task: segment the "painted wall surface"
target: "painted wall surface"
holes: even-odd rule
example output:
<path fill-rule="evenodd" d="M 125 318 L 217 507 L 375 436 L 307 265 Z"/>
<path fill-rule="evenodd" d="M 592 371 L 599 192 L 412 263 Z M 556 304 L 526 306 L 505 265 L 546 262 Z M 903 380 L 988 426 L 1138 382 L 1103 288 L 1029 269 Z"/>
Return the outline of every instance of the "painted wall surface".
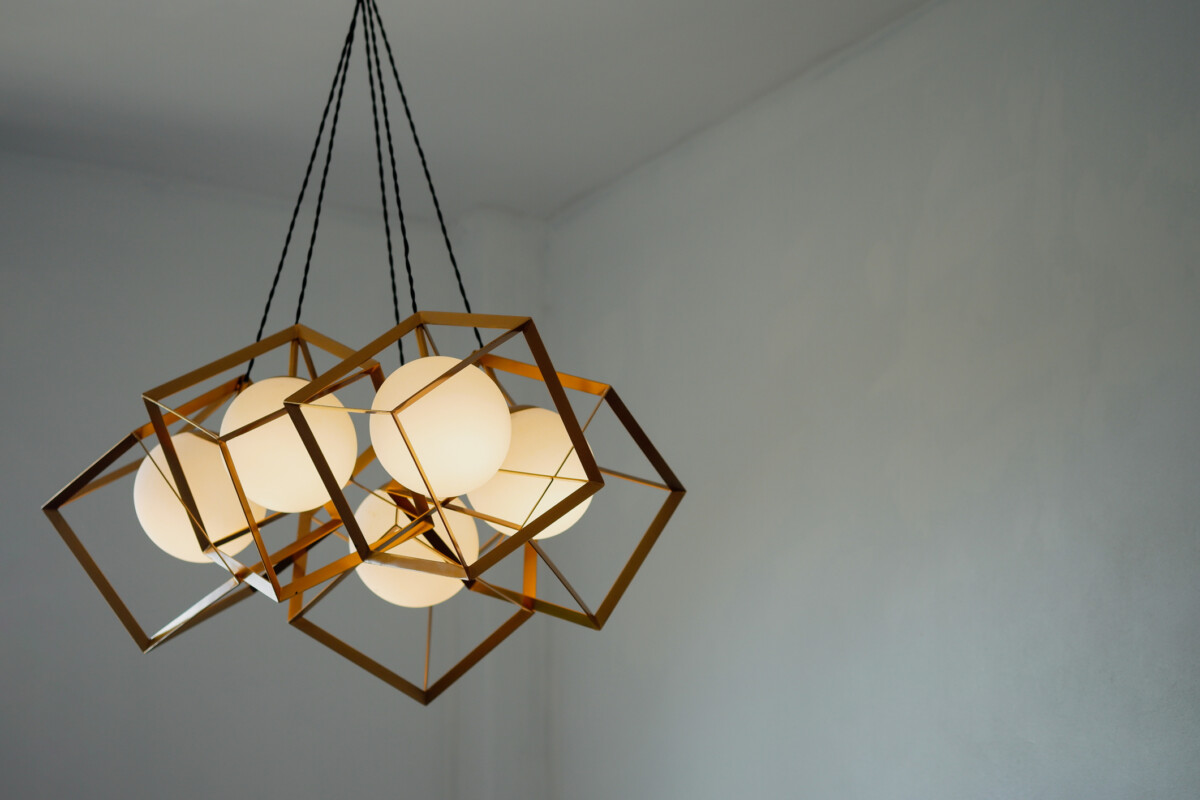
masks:
<path fill-rule="evenodd" d="M 528 625 L 429 709 L 421 709 L 286 627 L 278 607 L 250 601 L 147 657 L 137 652 L 37 507 L 143 415 L 137 394 L 181 370 L 236 348 L 253 335 L 291 203 L 71 164 L 0 154 L 0 339 L 11 424 L 0 435 L 6 469 L 0 500 L 11 530 L 0 551 L 1 776 L 11 797 L 340 796 L 346 792 L 425 797 L 1191 798 L 1200 793 L 1200 369 L 1200 59 L 1194 46 L 1200 10 L 1193 2 L 947 0 L 769 96 L 545 223 L 481 209 L 454 225 L 463 272 L 478 310 L 535 314 L 560 369 L 613 383 L 691 492 L 602 634 L 543 619 Z M 323 220 L 305 322 L 354 345 L 392 321 L 378 216 L 333 210 Z M 424 306 L 458 308 L 434 229 L 416 226 L 417 283 Z M 633 528 L 588 512 L 575 537 L 548 544 L 570 555 L 577 542 L 620 557 Z M 568 565 L 582 590 L 604 589 L 612 561 Z M 290 322 L 299 274 L 290 268 L 269 330 Z M 147 555 L 145 603 L 174 585 Z"/>
<path fill-rule="evenodd" d="M 0 496 L 7 526 L 0 557 L 0 777 L 5 798 L 340 797 L 351 791 L 382 797 L 544 797 L 544 625 L 529 623 L 430 708 L 421 707 L 286 625 L 285 609 L 255 597 L 146 656 L 139 652 L 40 511 L 41 504 L 145 418 L 140 392 L 252 342 L 291 210 L 290 202 L 41 159 L 0 154 L 0 337 L 9 420 L 0 437 L 5 467 Z M 355 348 L 393 324 L 381 221 L 378 216 L 333 210 L 323 215 L 303 320 Z M 165 622 L 217 582 L 209 567 L 178 564 L 153 548 L 138 529 L 88 525 L 89 515 L 68 506 L 68 516 L 146 626 Z M 538 291 L 521 280 L 541 253 L 538 224 L 482 211 L 461 221 L 458 253 L 471 290 L 508 309 L 528 306 Z M 417 224 L 414 234 L 418 289 L 426 308 L 461 309 L 436 230 Z M 302 259 L 289 262 L 267 332 L 292 324 Z M 373 637 L 352 619 L 345 637 L 367 646 Z M 129 484 L 110 502 L 129 512 Z M 521 737 L 492 735 L 497 728 L 521 730 Z M 198 569 L 214 582 L 193 578 Z"/>
<path fill-rule="evenodd" d="M 942 2 L 815 73 L 801 78 L 570 209 L 554 221 L 548 251 L 551 340 L 565 362 L 616 385 L 691 492 L 602 635 L 556 625 L 552 634 L 553 797 L 1058 798 L 1195 797 L 1200 790 L 1200 55 L 1200 6 L 1193 2 L 962 2 Z"/>

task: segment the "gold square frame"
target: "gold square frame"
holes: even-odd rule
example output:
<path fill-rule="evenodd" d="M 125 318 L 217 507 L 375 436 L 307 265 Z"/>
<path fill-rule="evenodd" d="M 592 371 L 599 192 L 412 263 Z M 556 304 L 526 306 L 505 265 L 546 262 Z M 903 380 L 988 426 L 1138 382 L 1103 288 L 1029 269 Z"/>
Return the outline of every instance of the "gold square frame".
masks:
<path fill-rule="evenodd" d="M 330 514 L 340 517 L 348 535 L 364 559 L 463 579 L 473 591 L 599 631 L 605 624 L 687 492 L 611 385 L 556 371 L 531 318 L 446 312 L 418 312 L 388 331 L 284 401 L 332 497 Z M 468 365 L 477 365 L 494 379 L 512 407 L 513 403 L 498 374 L 503 373 L 543 382 L 565 426 L 586 477 L 575 491 L 511 535 L 497 534 L 482 549 L 472 564 L 463 564 L 457 542 L 442 562 L 393 555 L 368 547 L 345 497 L 323 459 L 301 409 L 402 337 L 415 332 L 421 357 L 438 353 L 428 326 L 497 328 L 503 332 L 390 412 L 407 445 L 408 439 L 396 416 Z M 603 487 L 605 476 L 667 493 L 631 555 L 594 611 L 534 538 L 543 529 Z M 606 405 L 657 474 L 657 481 L 599 467 L 583 434 L 601 407 Z M 525 556 L 523 586 L 517 590 L 478 580 L 487 570 L 523 547 Z M 406 493 L 422 516 L 452 510 L 489 521 L 503 523 L 451 499 L 425 498 L 395 486 L 391 496 L 400 501 Z M 577 604 L 573 609 L 537 596 L 536 561 L 541 560 Z M 493 351 L 517 335 L 523 335 L 535 363 L 531 364 L 498 355 Z M 597 397 L 596 405 L 582 427 L 566 394 L 567 389 Z M 420 461 L 409 449 L 420 470 Z M 399 544 L 394 537 L 387 547 Z"/>
<path fill-rule="evenodd" d="M 424 660 L 424 675 L 420 685 L 340 638 L 327 628 L 308 618 L 309 612 L 351 575 L 351 571 L 346 571 L 324 585 L 316 594 L 306 601 L 303 592 L 293 595 L 289 602 L 288 624 L 423 705 L 428 705 L 533 616 L 534 612 L 529 605 L 512 601 L 515 611 L 494 630 L 438 678 L 430 683 L 430 665 L 433 636 L 433 606 L 428 607 Z M 303 576 L 306 564 L 306 553 L 300 553 L 293 563 L 293 573 Z M 536 561 L 527 557 L 525 564 L 527 586 L 536 570 Z M 465 582 L 468 588 L 487 585 L 480 578 Z M 506 599 L 496 591 L 492 596 Z"/>
<path fill-rule="evenodd" d="M 303 590 L 351 569 L 363 560 L 356 551 L 302 577 L 282 583 L 279 575 L 298 553 L 310 550 L 335 531 L 339 525 L 332 523 L 310 532 L 303 539 L 274 553 L 269 552 L 244 492 L 228 448 L 229 441 L 284 416 L 286 411 L 281 409 L 224 435 L 219 435 L 186 418 L 195 431 L 220 447 L 254 541 L 259 563 L 249 565 L 213 546 L 201 528 L 195 504 L 166 431 L 164 414 L 179 415 L 166 404 L 167 399 L 238 366 L 251 363 L 261 355 L 284 346 L 289 347 L 289 375 L 296 376 L 301 358 L 312 380 L 317 373 L 310 346 L 319 348 L 336 358 L 343 359 L 352 352 L 348 347 L 303 325 L 297 324 L 144 393 L 143 398 L 153 429 L 158 435 L 181 501 L 188 513 L 200 547 L 208 557 L 225 568 L 237 580 L 280 602 Z M 327 387 L 325 395 L 366 377 L 377 389 L 384 379 L 378 362 L 367 360 L 340 381 Z M 354 472 L 360 471 L 374 456 L 368 447 L 358 458 Z M 234 382 L 232 393 L 236 394 L 248 383 L 243 378 Z M 322 457 L 320 464 L 328 469 Z"/>
<path fill-rule="evenodd" d="M 605 482 L 584 439 L 582 430 L 532 319 L 525 317 L 423 311 L 410 316 L 286 399 L 284 404 L 324 482 L 334 508 L 359 556 L 358 564 L 371 558 L 380 562 L 473 582 L 496 564 L 528 542 L 543 529 L 602 488 Z M 449 500 L 435 496 L 398 416 L 469 365 L 487 366 L 496 348 L 521 335 L 536 363 L 522 367 L 543 382 L 577 452 L 586 477 L 573 492 L 498 545 L 468 564 L 453 537 L 452 526 L 445 524 L 444 511 Z M 495 329 L 502 332 L 389 412 L 366 409 L 347 409 L 366 414 L 390 414 L 405 442 L 425 485 L 426 495 L 410 494 L 423 513 L 440 515 L 451 539 L 450 545 L 457 558 L 441 562 L 382 553 L 399 542 L 394 537 L 383 546 L 368 544 L 354 517 L 353 510 L 321 452 L 302 408 L 341 384 L 388 347 L 410 333 L 415 333 L 422 358 L 437 350 L 427 326 L 433 325 Z M 468 509 L 466 513 L 479 517 L 483 516 Z M 507 358 L 494 363 L 510 363 Z M 326 574 L 320 580 L 335 576 Z"/>
<path fill-rule="evenodd" d="M 650 480 L 598 466 L 603 475 L 667 493 L 664 500 L 629 558 L 594 612 L 536 539 L 527 539 L 526 557 L 541 560 L 576 603 L 577 609 L 553 603 L 537 595 L 536 563 L 530 580 L 531 567 L 527 559 L 524 583 L 520 591 L 482 583 L 471 586 L 473 591 L 491 595 L 582 626 L 598 630 L 604 626 L 686 493 L 685 489 L 611 385 L 559 372 L 557 377 L 562 387 L 598 397 L 598 403 L 582 427 L 585 432 L 602 405 L 607 405 L 623 428 L 658 475 L 660 481 Z M 500 372 L 536 379 L 540 377 L 528 364 L 489 354 L 481 359 L 480 364 L 492 374 Z M 482 516 L 460 505 L 448 504 L 449 509 L 471 515 Z"/>
<path fill-rule="evenodd" d="M 275 552 L 267 553 L 259 528 L 286 515 L 275 513 L 260 521 L 253 520 L 224 442 L 284 414 L 283 410 L 222 438 L 203 426 L 205 419 L 248 383 L 243 373 L 172 407 L 165 404 L 168 399 L 277 348 L 289 346 L 289 373 L 295 375 L 302 360 L 311 377 L 317 373 L 309 346 L 316 347 L 340 359 L 352 352 L 348 347 L 302 325 L 294 325 L 147 392 L 142 396 L 151 421 L 132 431 L 44 504 L 42 510 L 138 647 L 146 653 L 258 591 L 278 601 L 314 583 L 310 574 L 304 582 L 279 583 L 278 574 L 291 567 L 296 556 L 305 553 L 338 528 L 333 523 L 309 532 L 306 537 Z M 228 572 L 228 578 L 153 634 L 148 632 L 126 604 L 64 515 L 64 507 L 92 492 L 103 489 L 135 473 L 149 452 L 145 440 L 153 438 L 162 444 L 164 457 L 179 501 L 184 507 L 202 552 Z M 190 430 L 221 446 L 247 518 L 248 526 L 212 543 L 202 527 L 195 502 L 172 443 L 169 427 L 178 423 L 177 431 Z M 251 532 L 260 560 L 248 565 L 220 549 L 220 544 Z M 118 468 L 113 466 L 131 450 L 141 447 L 143 456 Z M 377 364 L 370 363 L 361 370 L 378 384 L 383 379 Z M 337 568 L 342 572 L 361 562 L 355 553 Z M 369 450 L 360 457 L 356 472 L 372 457 Z"/>
<path fill-rule="evenodd" d="M 134 474 L 148 455 L 144 440 L 157 435 L 153 424 L 147 423 L 124 437 L 71 482 L 44 504 L 43 511 L 123 626 L 142 652 L 148 652 L 191 628 L 249 597 L 254 591 L 244 580 L 232 575 L 153 634 L 149 634 L 129 608 L 78 536 L 64 514 L 64 507 L 95 491 L 105 489 Z M 181 429 L 192 422 L 184 415 L 192 415 L 195 421 L 201 422 L 235 392 L 239 380 L 235 378 L 161 416 L 161 423 L 164 427 L 179 421 Z M 113 467 L 124 455 L 138 447 L 142 448 L 144 456 L 119 467 Z M 281 567 L 289 566 L 291 558 L 285 554 L 278 559 Z M 242 535 L 246 531 L 237 531 L 228 538 Z M 205 536 L 205 545 L 212 547 Z"/>

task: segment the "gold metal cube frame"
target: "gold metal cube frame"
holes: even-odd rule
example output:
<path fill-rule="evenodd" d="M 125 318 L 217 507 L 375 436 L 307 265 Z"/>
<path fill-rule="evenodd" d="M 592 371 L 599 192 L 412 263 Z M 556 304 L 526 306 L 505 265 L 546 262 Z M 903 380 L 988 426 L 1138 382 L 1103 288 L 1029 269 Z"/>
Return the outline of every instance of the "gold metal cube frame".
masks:
<path fill-rule="evenodd" d="M 146 652 L 248 597 L 254 589 L 278 600 L 303 587 L 294 581 L 280 585 L 277 574 L 289 568 L 297 555 L 305 553 L 337 529 L 334 524 L 309 532 L 305 538 L 271 554 L 266 551 L 259 528 L 286 515 L 275 513 L 258 522 L 248 511 L 224 442 L 245 431 L 234 431 L 224 439 L 202 425 L 208 417 L 249 383 L 242 373 L 172 407 L 165 404 L 168 399 L 279 347 L 289 347 L 289 374 L 296 375 L 301 360 L 312 378 L 316 372 L 310 345 L 341 359 L 351 352 L 349 348 L 302 325 L 296 325 L 144 393 L 143 398 L 151 421 L 129 433 L 45 504 L 43 511 L 141 651 Z M 228 578 L 153 634 L 147 632 L 104 573 L 64 515 L 64 507 L 94 491 L 105 489 L 134 474 L 149 454 L 148 439 L 161 444 L 177 501 L 185 508 L 201 551 L 228 573 Z M 205 532 L 191 491 L 167 429 L 174 424 L 178 432 L 191 431 L 221 446 L 242 503 L 248 526 L 213 543 Z M 221 545 L 247 533 L 253 534 L 260 561 L 246 565 L 221 549 Z M 115 466 L 126 454 L 140 448 L 142 457 L 121 466 Z M 362 374 L 379 381 L 378 365 L 366 365 Z M 250 428 L 271 421 L 267 417 Z M 359 563 L 356 553 L 351 562 Z"/>
<path fill-rule="evenodd" d="M 539 532 L 602 488 L 604 481 L 583 436 L 583 432 L 531 318 L 522 317 L 419 311 L 353 354 L 285 400 L 286 407 L 332 499 L 332 504 L 361 560 L 369 560 L 470 581 L 483 575 L 487 570 L 531 540 Z M 586 478 L 572 493 L 520 528 L 506 540 L 467 564 L 444 515 L 449 499 L 436 497 L 398 416 L 462 370 L 475 364 L 486 368 L 485 359 L 493 359 L 492 363 L 518 364 L 491 355 L 495 349 L 521 335 L 536 363 L 520 367 L 545 385 L 583 467 Z M 391 416 L 421 475 L 426 493 L 410 493 L 422 513 L 438 514 L 450 536 L 455 558 L 438 561 L 388 554 L 383 551 L 400 543 L 393 539 L 372 550 L 355 519 L 351 506 L 321 452 L 303 409 L 374 362 L 374 357 L 411 332 L 416 334 L 421 357 L 437 353 L 430 330 L 430 325 L 499 329 L 502 333 L 466 357 L 392 410 L 347 409 L 352 412 Z M 488 518 L 458 504 L 453 508 L 480 518 Z M 427 531 L 427 539 L 437 535 Z"/>
<path fill-rule="evenodd" d="M 408 679 L 392 668 L 371 657 L 310 618 L 309 613 L 352 574 L 347 571 L 330 581 L 306 601 L 303 592 L 293 595 L 289 602 L 288 622 L 295 628 L 421 704 L 427 705 L 444 692 L 477 663 L 533 616 L 534 612 L 529 604 L 511 600 L 513 613 L 442 675 L 431 682 L 430 669 L 434 623 L 434 606 L 427 609 L 426 635 L 424 645 L 424 673 L 420 683 Z M 304 575 L 306 553 L 301 553 L 295 559 L 293 574 Z M 468 587 L 488 587 L 482 579 L 477 578 L 466 582 Z M 507 600 L 493 587 L 489 593 L 494 597 Z M 525 570 L 536 570 L 536 565 L 527 560 Z"/>
<path fill-rule="evenodd" d="M 212 545 L 201 528 L 199 515 L 164 424 L 164 414 L 176 413 L 165 403 L 169 398 L 241 365 L 250 363 L 261 355 L 284 346 L 289 348 L 288 375 L 296 376 L 301 358 L 311 381 L 316 375 L 310 344 L 337 358 L 344 358 L 351 352 L 349 348 L 302 325 L 297 324 L 147 392 L 143 396 L 152 425 L 161 443 L 181 501 L 187 510 L 201 548 L 210 559 L 226 568 L 238 580 L 244 582 L 278 602 L 354 567 L 363 561 L 357 552 L 351 553 L 304 576 L 282 583 L 279 575 L 292 561 L 296 554 L 310 550 L 339 528 L 336 522 L 308 532 L 304 538 L 274 553 L 269 552 L 244 492 L 227 443 L 285 415 L 283 408 L 222 436 L 187 418 L 194 431 L 219 445 L 253 539 L 259 562 L 250 566 Z M 329 393 L 359 380 L 368 379 L 376 389 L 383 381 L 382 371 L 377 362 L 369 361 L 323 393 Z M 360 470 L 374 457 L 369 448 L 359 458 L 354 471 Z M 234 382 L 232 393 L 236 394 L 248 385 L 248 380 L 242 379 Z M 285 515 L 272 515 L 269 520 Z"/>

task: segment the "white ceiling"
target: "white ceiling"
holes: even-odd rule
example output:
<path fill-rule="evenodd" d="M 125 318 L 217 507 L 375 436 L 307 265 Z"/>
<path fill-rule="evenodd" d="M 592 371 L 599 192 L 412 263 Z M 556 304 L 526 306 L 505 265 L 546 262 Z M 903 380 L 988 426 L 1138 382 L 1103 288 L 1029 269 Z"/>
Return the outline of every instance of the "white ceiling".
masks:
<path fill-rule="evenodd" d="M 499 206 L 542 217 L 728 114 L 832 53 L 878 30 L 925 0 L 640 0 L 379 0 L 443 202 L 452 214 L 479 205 Z M 0 20 L 0 148 L 87 161 L 291 197 L 299 184 L 353 5 L 352 0 L 73 0 L 4 0 Z M 379 203 L 362 48 L 358 39 L 329 187 L 334 201 L 358 205 Z M 405 142 L 403 180 L 414 214 L 428 216 L 426 205 L 416 206 L 419 172 Z"/>

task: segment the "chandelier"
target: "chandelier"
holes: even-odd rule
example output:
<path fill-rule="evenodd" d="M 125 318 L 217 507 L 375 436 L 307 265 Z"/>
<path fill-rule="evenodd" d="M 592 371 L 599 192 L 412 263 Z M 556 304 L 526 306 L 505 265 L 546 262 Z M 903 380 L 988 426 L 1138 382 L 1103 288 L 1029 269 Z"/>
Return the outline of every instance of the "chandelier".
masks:
<path fill-rule="evenodd" d="M 146 653 L 256 594 L 285 605 L 288 624 L 423 704 L 431 702 L 531 617 L 540 614 L 597 630 L 604 626 L 686 491 L 610 385 L 557 371 L 531 318 L 472 313 L 425 156 L 375 0 L 357 0 L 255 339 L 251 344 L 143 393 L 147 417 L 44 505 L 43 511 L 138 647 Z M 302 324 L 300 320 L 353 47 L 360 32 L 365 51 L 395 325 L 357 351 Z M 145 627 L 101 568 L 64 512 L 69 505 L 120 486 L 130 493 L 138 528 L 169 558 L 217 567 L 215 587 L 157 627 Z M 432 312 L 418 309 L 388 101 L 390 91 L 400 100 L 466 312 Z M 634 548 L 591 605 L 551 557 L 549 539 L 580 534 L 577 522 L 591 516 L 590 535 L 604 532 L 602 497 L 617 485 L 655 496 Z M 372 656 L 321 620 L 313 609 L 358 582 L 357 601 L 384 603 L 390 613 L 423 614 L 424 636 L 404 647 L 425 654 L 419 676 Z M 265 326 L 322 143 L 325 148 L 294 324 L 264 337 Z M 438 675 L 431 675 L 435 608 L 453 599 L 469 614 L 485 606 L 501 608 L 500 621 Z M 611 419 L 609 434 L 639 456 L 650 478 L 603 466 L 600 443 L 589 438 L 603 414 Z M 401 319 L 392 236 L 392 207 L 401 237 L 413 313 Z M 120 547 L 148 546 L 132 525 L 109 538 Z M 382 365 L 394 346 L 400 366 L 389 372 Z M 256 364 L 272 370 L 270 377 L 251 377 Z"/>

